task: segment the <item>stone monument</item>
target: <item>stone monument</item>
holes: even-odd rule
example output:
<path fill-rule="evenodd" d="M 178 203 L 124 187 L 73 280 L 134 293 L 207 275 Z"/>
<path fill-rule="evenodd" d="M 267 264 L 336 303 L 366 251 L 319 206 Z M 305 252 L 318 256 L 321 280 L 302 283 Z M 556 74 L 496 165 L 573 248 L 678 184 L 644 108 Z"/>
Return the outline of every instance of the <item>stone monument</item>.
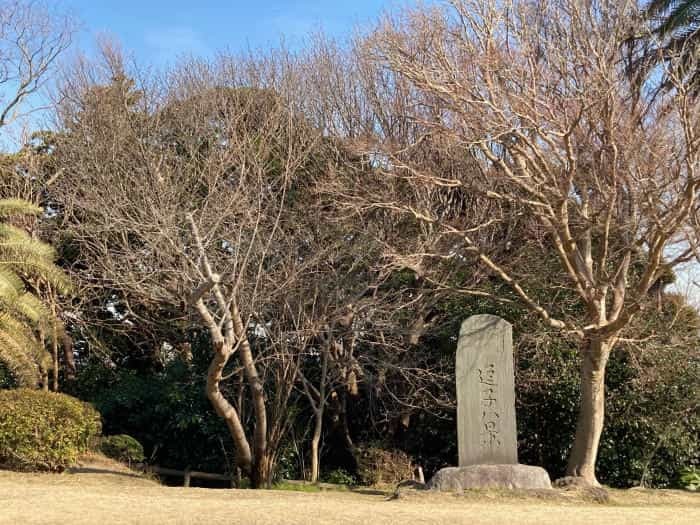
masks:
<path fill-rule="evenodd" d="M 440 490 L 459 490 L 467 488 L 516 488 L 533 489 L 552 488 L 548 473 L 542 468 L 518 464 L 512 331 L 511 325 L 499 317 L 491 315 L 476 315 L 467 319 L 462 323 L 457 346 L 456 361 L 457 414 L 459 466 L 442 469 L 428 482 L 428 487 Z"/>
<path fill-rule="evenodd" d="M 517 464 L 517 436 L 515 410 L 515 395 L 511 325 L 506 321 L 493 315 L 476 315 L 462 322 L 457 348 L 456 362 L 457 412 L 459 467 L 479 464 Z"/>

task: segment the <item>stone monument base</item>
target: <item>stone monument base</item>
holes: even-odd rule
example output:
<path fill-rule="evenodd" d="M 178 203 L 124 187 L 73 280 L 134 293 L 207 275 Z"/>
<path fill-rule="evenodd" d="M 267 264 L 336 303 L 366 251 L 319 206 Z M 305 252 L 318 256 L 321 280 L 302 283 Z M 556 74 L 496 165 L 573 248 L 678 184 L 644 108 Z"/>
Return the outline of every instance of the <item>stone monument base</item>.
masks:
<path fill-rule="evenodd" d="M 482 464 L 462 467 L 449 467 L 439 470 L 427 484 L 428 489 L 443 491 L 458 491 L 469 489 L 500 488 L 505 489 L 551 489 L 551 482 L 548 473 L 543 468 L 518 464 L 504 464 L 498 465 Z"/>

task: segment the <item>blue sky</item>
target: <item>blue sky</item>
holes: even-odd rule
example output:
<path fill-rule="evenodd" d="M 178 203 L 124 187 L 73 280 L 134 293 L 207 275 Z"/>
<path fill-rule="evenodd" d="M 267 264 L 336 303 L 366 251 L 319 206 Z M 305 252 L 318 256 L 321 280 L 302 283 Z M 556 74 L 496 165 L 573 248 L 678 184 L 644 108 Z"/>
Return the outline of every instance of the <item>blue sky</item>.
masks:
<path fill-rule="evenodd" d="M 209 56 L 219 51 L 238 51 L 263 49 L 279 45 L 283 37 L 287 47 L 298 47 L 309 33 L 321 30 L 330 35 L 341 36 L 348 35 L 355 27 L 373 23 L 385 11 L 416 3 L 417 0 L 302 0 L 296 1 L 264 0 L 49 0 L 48 4 L 56 7 L 59 12 L 66 11 L 77 19 L 79 30 L 72 48 L 64 58 L 68 60 L 74 52 L 86 52 L 89 56 L 94 52 L 98 38 L 106 36 L 119 42 L 127 55 L 132 55 L 141 66 L 166 66 L 184 55 Z M 18 149 L 25 131 L 41 127 L 42 112 L 36 112 L 3 129 L 0 133 L 0 149 Z M 40 107 L 44 102 L 44 95 L 39 93 L 26 102 L 25 107 Z"/>
<path fill-rule="evenodd" d="M 98 35 L 105 34 L 116 38 L 127 52 L 133 52 L 139 61 L 159 65 L 172 61 L 182 54 L 207 55 L 222 49 L 238 50 L 269 47 L 278 43 L 283 35 L 290 46 L 298 45 L 303 37 L 311 31 L 321 29 L 330 34 L 346 35 L 353 27 L 374 21 L 384 10 L 406 4 L 401 0 L 363 0 L 341 1 L 305 0 L 297 1 L 263 0 L 256 1 L 222 0 L 62 0 L 62 4 L 78 17 L 82 25 L 77 44 L 83 50 L 90 49 Z"/>
<path fill-rule="evenodd" d="M 133 53 L 139 63 L 160 66 L 165 65 L 183 55 L 206 56 L 221 50 L 239 51 L 249 48 L 266 48 L 278 44 L 283 35 L 288 46 L 297 46 L 310 31 L 321 30 L 337 36 L 347 35 L 357 24 L 361 26 L 375 21 L 383 11 L 398 8 L 407 4 L 415 4 L 417 0 L 305 0 L 293 1 L 267 0 L 57 0 L 56 4 L 74 14 L 80 22 L 80 30 L 72 51 L 91 51 L 98 36 L 105 35 L 116 38 L 127 53 Z M 21 146 L 22 122 L 14 126 L 5 128 L 0 133 L 0 151 L 6 149 L 13 150 Z M 700 278 L 700 268 L 692 264 L 689 269 L 679 272 L 681 278 L 675 286 L 682 293 L 686 287 L 695 289 Z M 29 128 L 37 128 L 42 114 L 34 114 L 28 119 Z M 694 297 L 700 308 L 700 294 L 695 293 Z M 437 2 L 441 0 L 422 0 L 423 4 Z"/>

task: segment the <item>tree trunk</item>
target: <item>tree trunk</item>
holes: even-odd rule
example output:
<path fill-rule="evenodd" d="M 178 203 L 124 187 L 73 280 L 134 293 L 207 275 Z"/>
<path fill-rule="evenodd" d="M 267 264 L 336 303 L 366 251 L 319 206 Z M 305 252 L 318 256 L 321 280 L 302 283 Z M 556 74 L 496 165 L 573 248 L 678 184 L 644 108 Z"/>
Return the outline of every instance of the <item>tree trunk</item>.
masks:
<path fill-rule="evenodd" d="M 347 396 L 345 392 L 343 392 L 342 397 L 342 403 L 341 420 L 343 436 L 345 444 L 348 450 L 354 454 L 355 448 L 351 435 L 348 417 L 347 412 Z"/>
<path fill-rule="evenodd" d="M 315 424 L 311 444 L 311 474 L 310 481 L 315 484 L 319 479 L 320 461 L 320 454 L 319 447 L 322 431 L 324 412 L 326 401 L 326 387 L 328 364 L 330 349 L 326 348 L 322 355 L 320 384 L 319 384 L 317 405 L 314 411 L 315 417 Z"/>
<path fill-rule="evenodd" d="M 54 317 L 52 320 L 52 338 L 51 342 L 52 356 L 53 365 L 52 376 L 52 388 L 54 392 L 58 392 L 59 388 L 59 382 L 58 378 L 59 374 L 58 343 L 58 330 L 55 317 L 55 310 L 53 311 Z"/>
<path fill-rule="evenodd" d="M 612 344 L 609 340 L 596 339 L 590 340 L 583 356 L 581 367 L 581 386 L 580 405 L 575 438 L 568 462 L 567 475 L 583 478 L 588 484 L 599 486 L 595 472 L 595 466 L 604 420 L 605 394 L 605 370 Z"/>
<path fill-rule="evenodd" d="M 320 465 L 319 447 L 322 430 L 322 424 L 323 414 L 321 409 L 315 413 L 315 425 L 311 443 L 311 468 L 310 481 L 315 484 L 319 479 L 319 463 Z"/>
<path fill-rule="evenodd" d="M 41 386 L 42 390 L 47 391 L 49 390 L 49 373 L 47 367 L 47 363 L 42 354 L 41 360 L 39 364 L 39 370 L 40 374 Z M 46 341 L 45 332 L 41 326 L 38 331 L 39 339 L 39 343 L 43 354 L 46 348 Z"/>
<path fill-rule="evenodd" d="M 340 437 L 350 460 L 353 464 L 352 469 L 357 469 L 357 462 L 356 449 L 351 435 L 347 413 L 347 392 L 345 388 L 341 387 L 331 395 L 328 409 L 331 416 L 330 419 L 332 425 L 331 429 L 334 436 Z"/>
<path fill-rule="evenodd" d="M 62 332 L 61 338 L 64 356 L 64 377 L 66 382 L 73 382 L 76 377 L 76 369 L 75 358 L 73 352 L 73 342 L 71 337 L 64 331 Z"/>
<path fill-rule="evenodd" d="M 251 484 L 252 488 L 270 488 L 272 483 L 272 477 L 275 459 L 271 454 L 267 454 L 260 456 L 256 456 L 255 463 L 251 477 Z"/>
<path fill-rule="evenodd" d="M 245 376 L 251 393 L 253 409 L 255 417 L 255 423 L 253 441 L 253 447 L 256 466 L 254 470 L 252 482 L 254 488 L 263 484 L 269 485 L 272 465 L 268 464 L 270 460 L 267 449 L 268 440 L 267 429 L 267 416 L 263 383 L 258 374 L 253 355 L 247 336 L 244 324 L 237 307 L 234 303 L 231 310 L 231 316 L 233 323 L 235 335 L 240 341 L 239 356 L 244 369 Z"/>
<path fill-rule="evenodd" d="M 219 386 L 223 376 L 223 372 L 230 354 L 222 347 L 224 343 L 218 343 L 208 370 L 206 389 L 207 395 L 217 414 L 224 419 L 234 442 L 236 450 L 236 465 L 247 473 L 251 472 L 253 461 L 251 450 L 238 414 L 234 408 L 225 398 L 221 392 Z"/>
<path fill-rule="evenodd" d="M 254 454 L 256 458 L 264 458 L 267 454 L 267 418 L 263 385 L 261 380 L 258 375 L 257 371 L 249 344 L 246 338 L 242 343 L 240 347 L 240 358 L 245 370 L 246 377 L 251 394 L 253 409 L 255 416 L 255 423 L 253 441 Z"/>

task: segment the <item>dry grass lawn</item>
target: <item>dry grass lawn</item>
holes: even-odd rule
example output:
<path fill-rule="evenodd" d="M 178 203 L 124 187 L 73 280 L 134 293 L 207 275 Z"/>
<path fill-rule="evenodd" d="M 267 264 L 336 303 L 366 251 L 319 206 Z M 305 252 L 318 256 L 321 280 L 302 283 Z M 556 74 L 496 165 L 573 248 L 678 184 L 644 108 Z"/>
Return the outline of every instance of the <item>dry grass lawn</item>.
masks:
<path fill-rule="evenodd" d="M 567 524 L 700 524 L 700 495 L 674 491 L 613 491 L 610 504 L 598 504 L 560 496 L 549 498 L 491 493 L 471 493 L 467 495 L 418 493 L 390 501 L 383 494 L 331 491 L 312 493 L 280 491 L 226 490 L 166 487 L 123 471 L 119 473 L 89 472 L 56 475 L 46 474 L 23 474 L 0 471 L 0 524 L 64 524 L 71 525 L 94 524 L 104 525 L 119 524 L 350 524 L 354 525 L 375 524 Z"/>

